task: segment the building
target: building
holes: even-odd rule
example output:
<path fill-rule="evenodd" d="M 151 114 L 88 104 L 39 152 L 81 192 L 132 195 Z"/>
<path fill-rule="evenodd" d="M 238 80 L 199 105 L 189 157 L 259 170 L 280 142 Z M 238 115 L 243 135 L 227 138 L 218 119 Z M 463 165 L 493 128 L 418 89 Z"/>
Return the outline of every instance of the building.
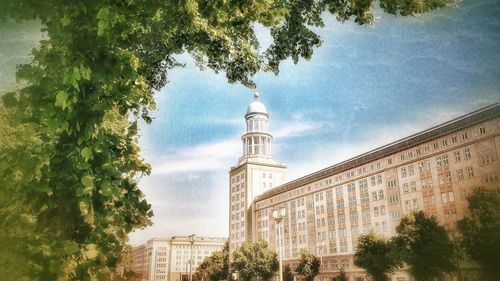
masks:
<path fill-rule="evenodd" d="M 286 215 L 282 222 L 283 262 L 293 264 L 298 261 L 300 249 L 305 248 L 322 258 L 322 266 L 318 279 L 323 280 L 336 280 L 341 267 L 346 271 L 349 280 L 356 281 L 366 280 L 364 270 L 354 266 L 353 257 L 357 236 L 372 230 L 387 236 L 393 235 L 402 216 L 413 210 L 422 210 L 429 215 L 435 216 L 439 223 L 452 230 L 455 222 L 463 217 L 467 207 L 466 195 L 474 188 L 497 185 L 500 174 L 498 155 L 500 148 L 500 102 L 434 127 L 284 184 L 285 165 L 273 162 L 270 150 L 255 149 L 256 140 L 250 137 L 266 136 L 269 144 L 273 140 L 267 130 L 268 114 L 257 95 L 246 113 L 247 131 L 242 138 L 244 147 L 243 154 L 237 165 L 230 170 L 230 204 L 229 239 L 231 252 L 244 241 L 267 240 L 274 249 L 277 244 L 277 229 L 272 214 L 273 210 L 285 207 Z M 401 281 L 409 280 L 403 272 L 396 272 L 391 279 Z M 264 120 L 264 126 L 253 124 L 249 121 L 259 119 Z M 271 175 L 273 179 L 272 185 L 266 185 Z"/>
<path fill-rule="evenodd" d="M 168 238 L 156 238 L 149 240 L 144 244 L 133 248 L 131 261 L 127 271 L 135 272 L 133 280 L 147 281 L 188 281 L 190 273 L 194 274 L 203 260 L 214 252 L 222 250 L 226 241 L 226 238 L 212 237 L 200 237 L 194 236 L 175 236 Z"/>
<path fill-rule="evenodd" d="M 236 247 L 240 246 L 244 241 L 254 241 L 254 227 L 252 223 L 254 213 L 252 207 L 253 200 L 258 196 L 285 182 L 286 178 L 286 166 L 272 157 L 272 136 L 268 131 L 268 120 L 269 116 L 265 107 L 259 99 L 259 94 L 255 92 L 254 100 L 249 106 L 245 115 L 246 123 L 246 133 L 241 137 L 243 144 L 243 154 L 240 158 L 237 166 L 231 168 L 229 180 L 230 190 L 229 195 L 230 209 L 229 222 L 229 250 L 231 254 Z"/>
<path fill-rule="evenodd" d="M 134 280 L 144 280 L 147 275 L 146 259 L 145 244 L 135 247 L 133 247 L 131 252 L 130 263 L 128 266 L 128 270 L 134 272 Z"/>

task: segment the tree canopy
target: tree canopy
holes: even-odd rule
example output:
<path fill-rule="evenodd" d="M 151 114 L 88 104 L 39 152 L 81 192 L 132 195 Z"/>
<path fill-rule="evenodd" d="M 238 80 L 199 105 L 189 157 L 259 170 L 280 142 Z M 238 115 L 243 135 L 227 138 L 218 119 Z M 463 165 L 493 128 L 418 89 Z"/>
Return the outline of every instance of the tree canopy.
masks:
<path fill-rule="evenodd" d="M 282 273 L 283 277 L 283 281 L 294 281 L 294 279 L 295 277 L 291 268 L 290 265 L 287 264 L 283 266 L 283 271 Z"/>
<path fill-rule="evenodd" d="M 490 280 L 497 280 L 499 271 L 498 266 L 500 263 L 500 187 L 492 188 L 476 188 L 468 198 L 469 208 L 467 213 L 464 218 L 457 223 L 458 228 L 461 235 L 462 244 L 468 256 L 479 264 L 487 278 Z"/>
<path fill-rule="evenodd" d="M 385 281 L 389 280 L 387 274 L 391 272 L 397 268 L 398 262 L 393 252 L 393 245 L 392 241 L 387 239 L 372 232 L 358 237 L 356 250 L 354 258 L 354 264 L 359 267 L 364 268 L 374 281 Z"/>
<path fill-rule="evenodd" d="M 196 273 L 200 277 L 208 277 L 208 280 L 213 281 L 223 280 L 227 280 L 229 272 L 229 246 L 228 242 L 226 242 L 222 251 L 218 251 L 214 252 L 211 256 L 205 258 L 200 265 Z"/>
<path fill-rule="evenodd" d="M 249 281 L 253 278 L 257 277 L 264 281 L 270 280 L 278 269 L 279 265 L 276 252 L 270 248 L 265 240 L 259 240 L 253 243 L 244 242 L 241 246 L 234 251 L 233 256 L 232 269 L 237 270 L 242 280 Z"/>
<path fill-rule="evenodd" d="M 396 228 L 397 236 L 394 238 L 395 248 L 399 255 L 399 260 L 404 262 L 408 266 L 408 270 L 411 276 L 417 281 L 440 280 L 444 273 L 454 269 L 453 258 L 454 252 L 454 248 L 445 229 L 437 223 L 435 217 L 427 217 L 423 211 L 413 212 L 402 218 L 400 223 Z"/>
<path fill-rule="evenodd" d="M 295 272 L 303 277 L 305 281 L 313 281 L 315 276 L 319 273 L 320 267 L 321 265 L 320 260 L 306 249 L 301 249 L 300 252 L 300 259 L 298 264 L 295 270 Z"/>
<path fill-rule="evenodd" d="M 152 121 L 150 113 L 155 110 L 154 93 L 166 84 L 169 71 L 181 65 L 174 58 L 175 54 L 189 53 L 201 68 L 208 67 L 217 72 L 224 72 L 229 82 L 239 82 L 248 87 L 256 86 L 251 78 L 260 70 L 278 73 L 280 62 L 289 58 L 296 62 L 301 58 L 309 59 L 322 41 L 312 28 L 322 26 L 325 12 L 332 14 L 340 21 L 351 20 L 363 25 L 374 23 L 373 0 L 340 1 L 332 0 L 213 0 L 140 0 L 93 0 L 89 1 L 35 0 L 3 0 L 0 12 L 0 21 L 12 19 L 18 21 L 39 19 L 44 37 L 33 51 L 32 63 L 19 66 L 15 77 L 26 86 L 2 96 L 1 125 L 4 133 L 0 150 L 0 219 L 2 223 L 0 242 L 4 246 L 0 259 L 6 266 L 0 267 L 0 274 L 9 280 L 71 280 L 108 279 L 117 263 L 130 231 L 149 225 L 152 211 L 138 187 L 138 180 L 152 169 L 139 155 L 137 123 L 142 118 L 147 124 Z M 401 15 L 412 15 L 445 6 L 454 0 L 409 1 L 397 0 L 379 0 L 378 4 L 387 13 Z M 269 30 L 273 39 L 268 49 L 261 52 L 255 30 L 256 23 Z"/>

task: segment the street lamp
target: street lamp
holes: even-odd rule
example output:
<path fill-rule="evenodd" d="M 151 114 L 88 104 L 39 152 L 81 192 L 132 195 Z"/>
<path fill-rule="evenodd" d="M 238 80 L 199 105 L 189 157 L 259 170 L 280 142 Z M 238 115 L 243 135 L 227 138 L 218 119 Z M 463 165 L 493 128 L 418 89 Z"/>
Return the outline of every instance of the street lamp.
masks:
<path fill-rule="evenodd" d="M 278 245 L 279 251 L 278 249 L 279 257 L 279 281 L 283 281 L 282 264 L 282 248 L 281 231 L 280 224 L 286 214 L 286 210 L 284 207 L 280 207 L 279 210 L 274 210 L 272 215 L 278 227 Z"/>
<path fill-rule="evenodd" d="M 195 234 L 193 234 L 188 236 L 191 247 L 190 248 L 190 258 L 189 263 L 190 267 L 189 274 L 189 281 L 192 281 L 192 272 L 193 254 L 193 247 Z"/>
<path fill-rule="evenodd" d="M 319 241 L 318 250 L 318 254 L 320 258 L 320 270 L 321 272 L 322 264 L 322 255 L 324 244 L 324 240 L 320 239 Z"/>

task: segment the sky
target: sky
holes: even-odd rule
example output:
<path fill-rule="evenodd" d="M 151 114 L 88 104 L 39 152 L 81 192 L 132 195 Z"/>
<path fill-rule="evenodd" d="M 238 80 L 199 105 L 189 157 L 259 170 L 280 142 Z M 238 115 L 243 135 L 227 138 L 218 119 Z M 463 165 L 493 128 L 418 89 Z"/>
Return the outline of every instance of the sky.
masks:
<path fill-rule="evenodd" d="M 326 16 L 326 26 L 318 31 L 323 40 L 323 46 L 317 49 L 310 61 L 301 60 L 296 66 L 288 60 L 281 66 L 279 76 L 259 72 L 255 78 L 262 101 L 266 106 L 270 116 L 270 131 L 274 137 L 273 156 L 288 166 L 288 180 L 292 180 L 488 105 L 500 101 L 500 4 L 498 0 L 465 0 L 452 7 L 415 17 L 395 17 L 377 11 L 378 21 L 373 27 L 361 27 L 351 22 L 339 23 L 331 16 Z M 244 132 L 244 114 L 253 97 L 254 90 L 228 83 L 223 73 L 216 74 L 209 70 L 200 71 L 186 55 L 178 58 L 186 63 L 186 67 L 173 70 L 168 75 L 170 83 L 156 95 L 158 110 L 151 125 L 142 124 L 140 143 L 144 159 L 153 165 L 152 175 L 142 179 L 140 185 L 155 214 L 152 226 L 129 234 L 131 244 L 136 245 L 154 237 L 166 237 L 175 235 L 228 236 L 228 172 L 242 154 L 241 136 Z M 20 45 L 29 47 L 38 36 L 25 36 L 22 30 L 15 33 L 8 33 L 0 27 L 0 85 L 12 85 L 14 80 L 7 72 L 19 61 L 18 54 L 22 48 L 12 48 Z M 257 28 L 264 47 L 270 40 L 267 29 Z M 32 30 L 34 26 L 25 26 L 24 30 Z"/>

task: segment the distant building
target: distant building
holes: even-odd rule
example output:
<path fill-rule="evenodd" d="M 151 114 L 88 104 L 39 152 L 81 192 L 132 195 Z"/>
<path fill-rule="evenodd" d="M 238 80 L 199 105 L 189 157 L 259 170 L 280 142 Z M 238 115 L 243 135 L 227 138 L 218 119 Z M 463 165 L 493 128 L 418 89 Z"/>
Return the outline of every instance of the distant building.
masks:
<path fill-rule="evenodd" d="M 156 238 L 149 240 L 144 244 L 133 248 L 132 253 L 132 259 L 126 271 L 134 271 L 135 277 L 131 280 L 144 281 L 188 281 L 190 272 L 194 274 L 204 258 L 210 256 L 213 252 L 222 250 L 226 240 L 225 238 L 211 237 L 202 237 L 194 236 L 192 245 L 189 236 L 175 236 L 168 238 Z"/>
<path fill-rule="evenodd" d="M 277 243 L 275 222 L 272 217 L 273 210 L 284 207 L 287 212 L 282 224 L 283 242 L 283 258 L 286 263 L 293 264 L 297 262 L 302 247 L 323 258 L 323 262 L 318 280 L 334 280 L 338 277 L 340 268 L 344 269 L 350 281 L 365 281 L 365 271 L 353 265 L 356 238 L 361 234 L 373 231 L 390 236 L 395 234 L 395 228 L 405 214 L 413 210 L 422 210 L 429 215 L 435 216 L 441 224 L 450 229 L 454 228 L 454 223 L 463 217 L 467 207 L 466 195 L 474 188 L 499 185 L 500 165 L 498 159 L 500 148 L 500 102 L 363 154 L 284 184 L 286 166 L 273 160 L 270 149 L 272 138 L 268 131 L 268 113 L 257 94 L 246 112 L 247 131 L 243 136 L 243 155 L 236 166 L 230 168 L 229 233 L 230 253 L 244 241 L 267 240 L 274 249 Z M 410 280 L 403 272 L 397 272 L 391 279 L 401 281 Z"/>

